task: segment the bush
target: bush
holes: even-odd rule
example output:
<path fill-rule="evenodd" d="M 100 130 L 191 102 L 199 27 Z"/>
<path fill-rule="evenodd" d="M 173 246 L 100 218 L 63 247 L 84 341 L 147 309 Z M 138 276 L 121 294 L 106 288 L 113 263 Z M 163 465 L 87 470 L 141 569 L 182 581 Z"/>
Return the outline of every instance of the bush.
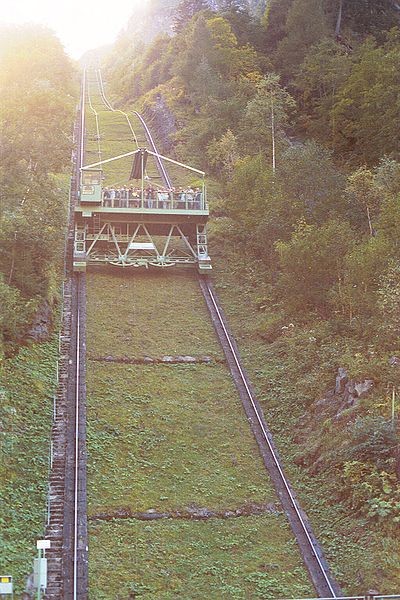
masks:
<path fill-rule="evenodd" d="M 349 447 L 346 453 L 347 460 L 360 461 L 372 461 L 376 464 L 378 468 L 384 468 L 387 464 L 388 459 L 394 455 L 395 450 L 398 445 L 398 440 L 394 429 L 391 422 L 380 416 L 369 416 L 365 417 L 359 417 L 354 423 L 350 432 L 350 440 Z"/>
<path fill-rule="evenodd" d="M 329 295 L 332 289 L 341 285 L 343 274 L 344 258 L 352 246 L 353 242 L 353 235 L 349 225 L 335 220 L 330 220 L 320 227 L 301 222 L 296 231 L 288 242 L 279 242 L 275 245 L 279 255 L 281 270 L 281 274 L 278 284 L 278 290 L 285 306 L 290 314 L 298 315 L 307 311 L 316 311 L 325 316 L 329 308 Z"/>
<path fill-rule="evenodd" d="M 352 508 L 361 514 L 375 520 L 400 523 L 400 487 L 395 474 L 382 470 L 378 470 L 375 466 L 370 463 L 365 463 L 358 461 L 349 461 L 344 464 L 343 469 L 343 482 L 349 494 L 346 494 Z"/>

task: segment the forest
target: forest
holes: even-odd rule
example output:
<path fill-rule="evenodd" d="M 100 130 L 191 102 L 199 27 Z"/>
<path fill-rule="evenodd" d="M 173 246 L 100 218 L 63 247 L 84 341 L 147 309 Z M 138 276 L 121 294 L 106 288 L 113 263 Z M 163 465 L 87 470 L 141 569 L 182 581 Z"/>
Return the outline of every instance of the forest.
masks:
<path fill-rule="evenodd" d="M 57 301 L 63 264 L 63 239 L 66 222 L 67 198 L 59 190 L 66 183 L 61 174 L 69 174 L 72 145 L 72 125 L 78 90 L 77 69 L 66 55 L 59 41 L 52 32 L 40 26 L 3 26 L 0 31 L 0 157 L 0 304 L 2 308 L 0 318 L 0 356 L 13 354 L 24 341 L 30 325 L 40 305 L 45 301 L 52 307 Z"/>
<path fill-rule="evenodd" d="M 231 257 L 230 264 L 241 263 L 236 292 L 256 288 L 259 325 L 254 333 L 277 357 L 288 357 L 289 364 L 296 365 L 297 378 L 288 384 L 304 390 L 305 423 L 319 440 L 313 449 L 302 449 L 297 460 L 312 471 L 315 456 L 319 456 L 319 467 L 333 474 L 341 489 L 339 496 L 357 514 L 391 529 L 400 519 L 400 454 L 394 423 L 387 414 L 387 394 L 395 399 L 400 382 L 398 366 L 400 322 L 400 156 L 398 148 L 400 35 L 400 12 L 397 4 L 388 0 L 271 0 L 265 4 L 231 0 L 211 4 L 203 0 L 181 0 L 169 14 L 164 30 L 144 40 L 128 27 L 102 61 L 109 90 L 118 106 L 136 106 L 149 117 L 163 149 L 179 159 L 208 170 L 211 195 L 213 260 L 217 263 Z M 314 405 L 322 380 L 328 388 L 338 367 L 345 367 L 351 381 L 373 380 L 373 395 L 345 408 L 343 416 L 333 416 L 330 408 L 314 415 Z M 335 449 L 322 441 L 327 433 L 337 436 Z M 163 10 L 160 2 L 149 3 L 153 14 Z M 318 348 L 309 348 L 313 339 Z M 287 333 L 289 323 L 294 334 Z"/>

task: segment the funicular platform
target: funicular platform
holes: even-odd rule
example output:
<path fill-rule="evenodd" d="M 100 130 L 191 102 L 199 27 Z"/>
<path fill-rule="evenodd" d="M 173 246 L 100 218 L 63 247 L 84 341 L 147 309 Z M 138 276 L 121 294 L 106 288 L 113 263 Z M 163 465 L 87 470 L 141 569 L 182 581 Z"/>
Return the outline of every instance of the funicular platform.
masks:
<path fill-rule="evenodd" d="M 195 266 L 201 274 L 211 271 L 211 261 L 208 254 L 206 226 L 209 214 L 206 198 L 206 190 L 204 182 L 204 173 L 190 167 L 186 167 L 203 176 L 201 187 L 169 188 L 159 185 L 155 186 L 145 178 L 145 158 L 147 151 L 140 149 L 133 153 L 134 159 L 130 180 L 135 180 L 139 187 L 126 184 L 119 189 L 107 188 L 104 184 L 103 172 L 98 163 L 82 168 L 80 195 L 75 207 L 74 271 L 83 271 L 91 264 L 109 264 L 122 267 L 163 268 L 174 266 Z M 140 179 L 131 175 L 141 175 Z"/>

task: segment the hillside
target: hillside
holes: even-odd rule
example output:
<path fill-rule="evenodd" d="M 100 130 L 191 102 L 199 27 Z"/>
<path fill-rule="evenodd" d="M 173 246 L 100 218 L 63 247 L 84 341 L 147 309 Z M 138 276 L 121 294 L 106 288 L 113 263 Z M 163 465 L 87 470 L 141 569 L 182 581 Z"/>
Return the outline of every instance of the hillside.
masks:
<path fill-rule="evenodd" d="M 337 548 L 337 567 L 349 592 L 371 585 L 390 593 L 400 584 L 400 573 L 389 565 L 399 549 L 395 538 L 400 518 L 400 460 L 397 423 L 400 376 L 400 247 L 400 169 L 397 128 L 400 111 L 397 89 L 400 52 L 399 11 L 393 1 L 327 2 L 299 0 L 271 1 L 259 17 L 242 2 L 226 2 L 212 9 L 201 2 L 181 2 L 176 11 L 174 36 L 166 28 L 154 42 L 121 57 L 118 44 L 129 45 L 130 33 L 124 34 L 103 64 L 109 92 L 117 106 L 138 107 L 149 119 L 165 151 L 208 171 L 212 193 L 212 245 L 216 283 L 235 321 L 235 331 L 244 348 L 266 411 L 300 487 L 321 488 L 317 509 L 305 488 L 303 493 L 324 538 Z M 376 549 L 374 563 L 346 553 L 343 545 L 367 549 L 369 543 Z M 326 518 L 335 513 L 336 528 L 326 530 Z"/>
<path fill-rule="evenodd" d="M 0 389 L 1 423 L 0 462 L 2 474 L 0 481 L 0 521 L 2 525 L 0 537 L 0 572 L 14 575 L 15 593 L 22 592 L 36 552 L 36 539 L 42 537 L 44 524 L 46 520 L 47 482 L 50 459 L 50 434 L 59 350 L 58 330 L 63 271 L 64 242 L 68 200 L 74 111 L 79 84 L 76 69 L 66 55 L 58 39 L 48 30 L 39 26 L 11 27 L 0 27 L 0 149 L 1 155 L 0 178 Z"/>
<path fill-rule="evenodd" d="M 150 0 L 136 9 L 114 43 L 87 52 L 80 63 L 89 65 L 86 92 L 86 121 L 82 133 L 87 161 L 126 152 L 132 145 L 132 126 L 124 113 L 113 110 L 103 97 L 99 66 L 113 107 L 143 113 L 162 153 L 206 171 L 210 212 L 208 240 L 213 267 L 212 278 L 287 474 L 317 536 L 333 575 L 345 594 L 363 595 L 371 587 L 386 595 L 400 592 L 400 455 L 399 432 L 400 386 L 400 165 L 399 134 L 400 7 L 393 0 Z M 97 267 L 71 277 L 88 285 L 81 311 L 64 303 L 65 321 L 76 333 L 58 337 L 64 284 L 71 281 L 63 263 L 69 199 L 76 198 L 70 187 L 71 162 L 77 179 L 81 134 L 73 124 L 79 92 L 79 73 L 54 34 L 43 26 L 0 26 L 0 400 L 1 524 L 0 572 L 13 574 L 17 597 L 23 594 L 39 539 L 59 499 L 75 496 L 71 485 L 52 497 L 49 473 L 65 475 L 72 461 L 73 435 L 53 462 L 53 429 L 70 427 L 74 419 L 60 410 L 60 396 L 71 409 L 81 400 L 87 432 L 78 435 L 75 450 L 88 473 L 83 525 L 88 521 L 90 594 L 98 600 L 137 598 L 300 598 L 314 591 L 280 502 L 267 475 L 235 389 L 193 272 Z M 121 186 L 132 158 L 105 166 L 103 183 Z M 63 587 L 72 563 L 65 553 L 57 565 Z M 67 525 L 63 539 L 56 526 L 54 551 L 69 545 Z M 64 504 L 59 513 L 63 528 L 67 519 Z M 172 179 L 181 171 L 175 165 L 170 172 Z M 143 130 L 136 143 L 145 144 Z"/>

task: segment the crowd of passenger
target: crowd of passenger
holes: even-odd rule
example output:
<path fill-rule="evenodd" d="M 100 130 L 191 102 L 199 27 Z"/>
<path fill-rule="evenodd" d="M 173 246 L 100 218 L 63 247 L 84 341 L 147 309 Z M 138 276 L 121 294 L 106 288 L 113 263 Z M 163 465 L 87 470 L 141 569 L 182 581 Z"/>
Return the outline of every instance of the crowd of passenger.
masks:
<path fill-rule="evenodd" d="M 194 188 L 190 187 L 186 189 L 160 189 L 149 186 L 143 190 L 143 208 L 171 209 L 170 208 L 199 210 L 202 206 L 202 193 L 200 188 Z M 142 190 L 139 188 L 123 186 L 124 187 L 107 187 L 103 188 L 103 206 L 108 207 L 135 208 L 142 208 Z"/>

